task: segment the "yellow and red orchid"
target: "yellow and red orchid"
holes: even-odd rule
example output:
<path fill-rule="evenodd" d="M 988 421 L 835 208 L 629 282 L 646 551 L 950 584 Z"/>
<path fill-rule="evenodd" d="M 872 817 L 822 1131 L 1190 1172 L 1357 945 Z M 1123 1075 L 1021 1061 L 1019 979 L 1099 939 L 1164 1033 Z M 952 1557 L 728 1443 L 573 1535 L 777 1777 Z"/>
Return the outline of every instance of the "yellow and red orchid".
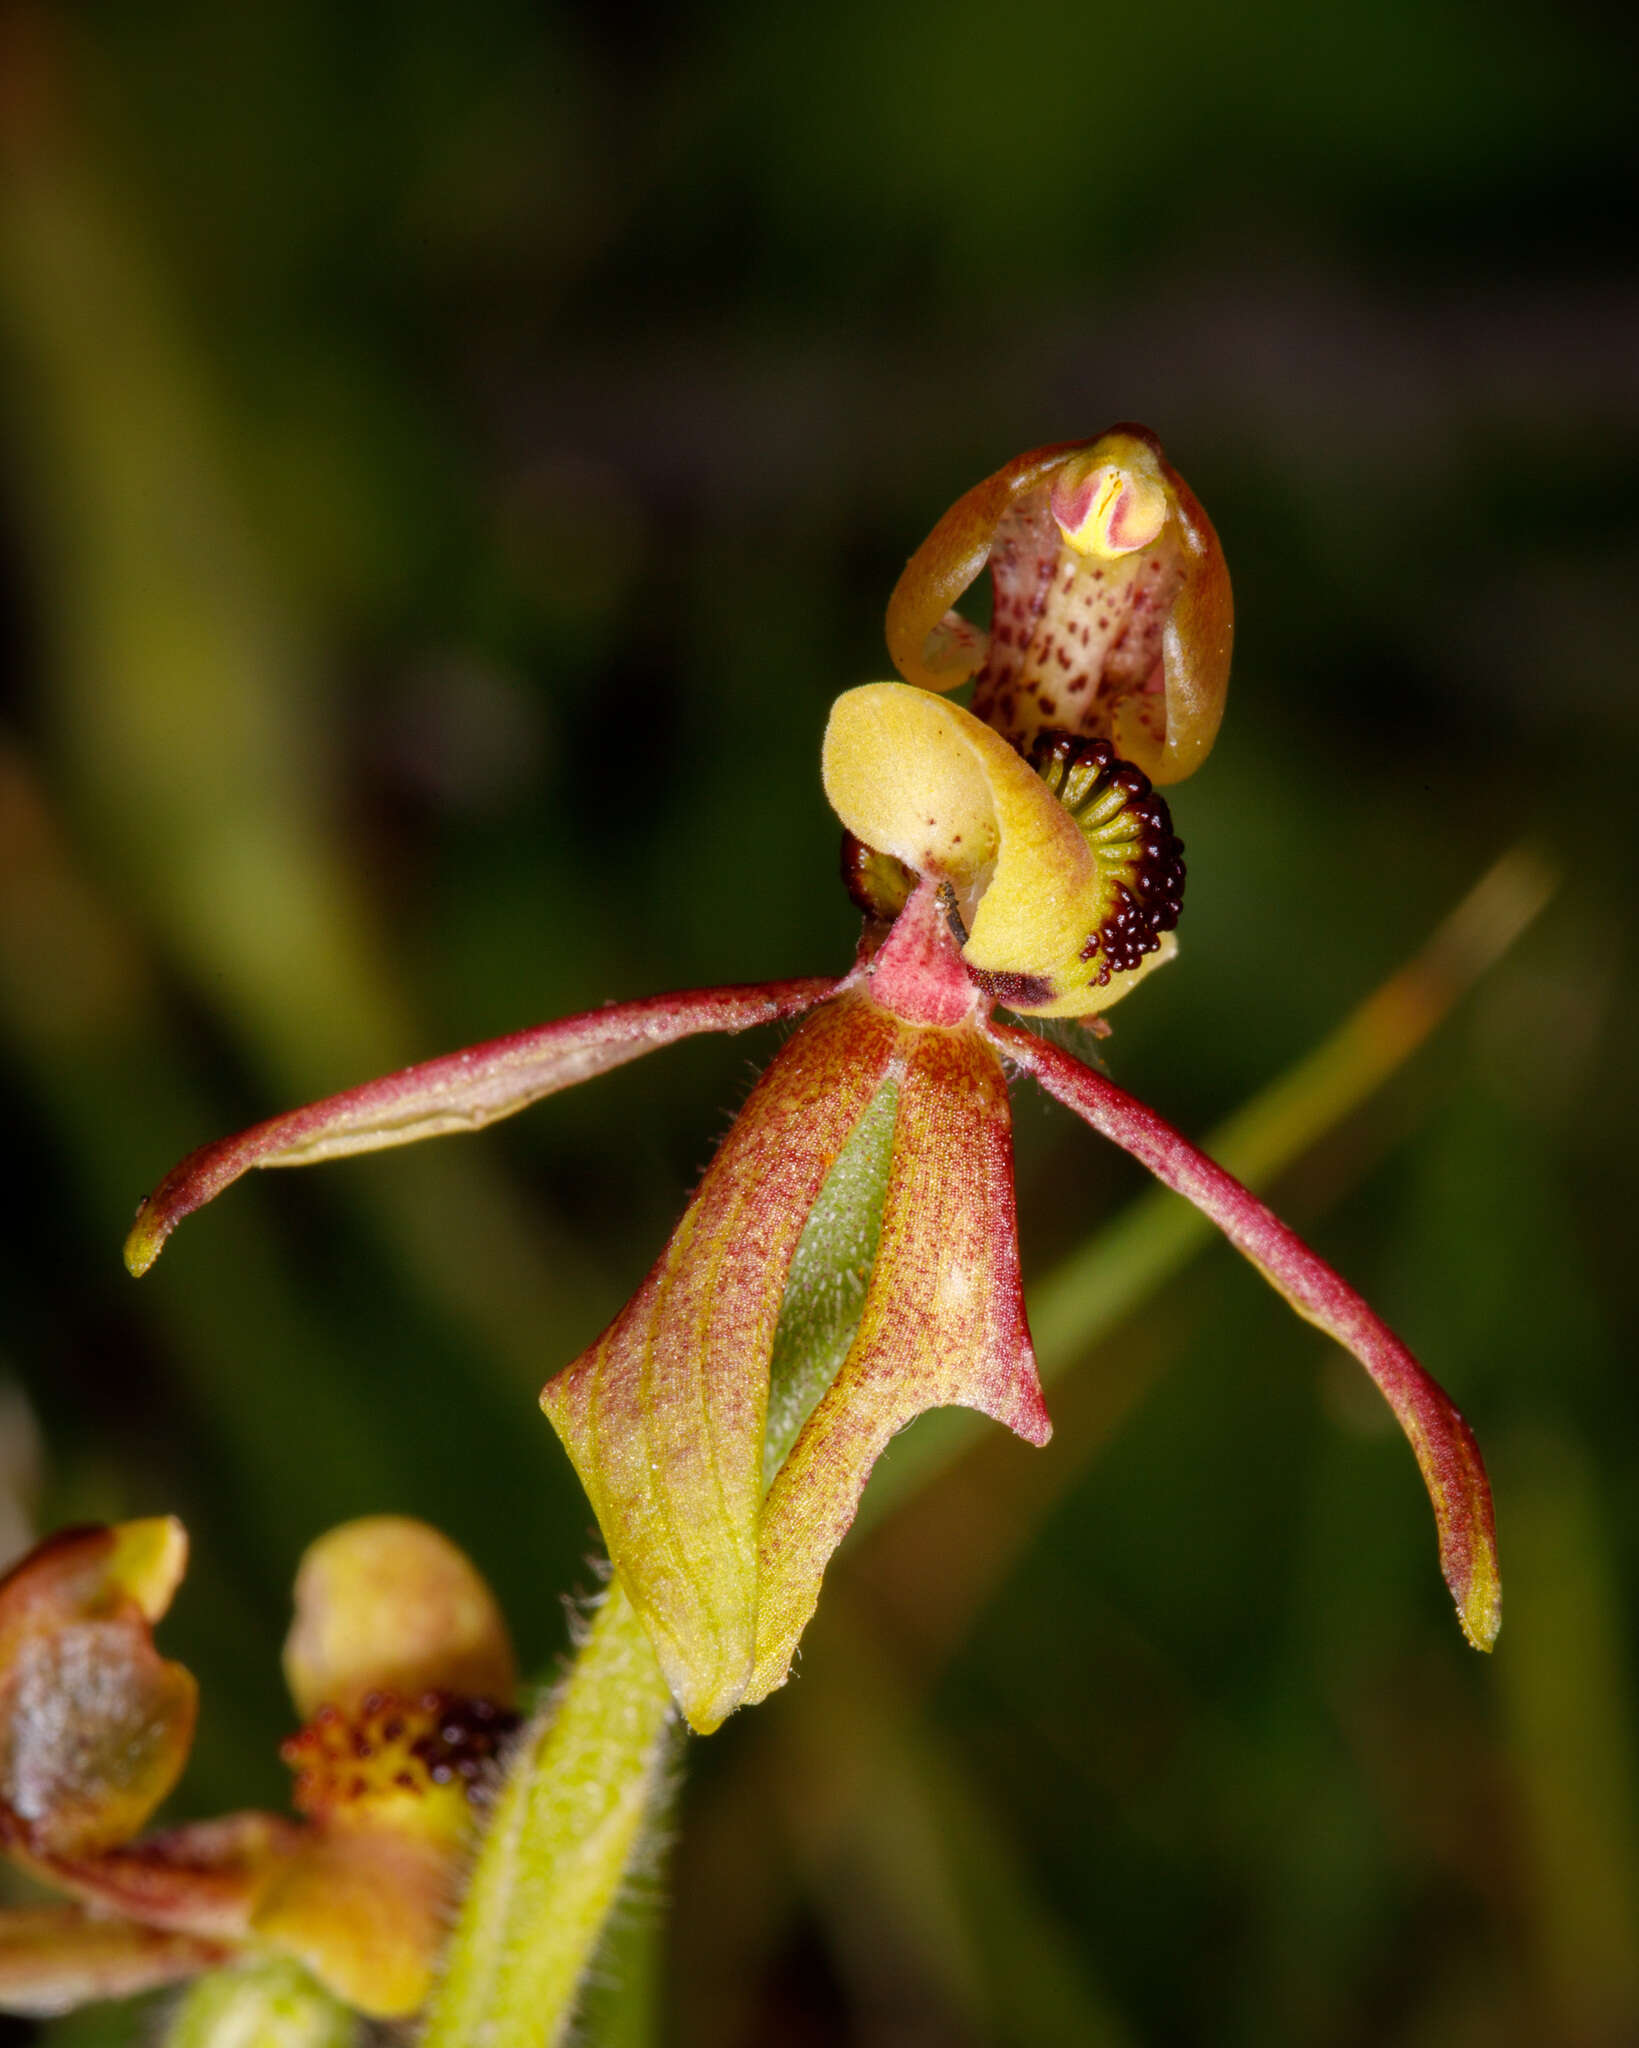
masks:
<path fill-rule="evenodd" d="M 542 1401 L 591 1499 L 610 1552 L 685 1717 L 700 1732 L 784 1682 L 827 1564 L 888 1437 L 931 1406 L 966 1404 L 1039 1444 L 1049 1436 L 1019 1284 L 1006 1072 L 1021 1069 L 1208 1214 L 1295 1307 L 1364 1363 L 1408 1434 L 1436 1508 L 1442 1566 L 1470 1641 L 1488 1647 L 1499 1616 L 1489 1490 L 1474 1439 L 1450 1401 L 1367 1306 L 1265 1207 L 1152 1112 L 1070 1054 L 993 1014 L 1077 1018 L 1090 1025 L 1171 953 L 1185 875 L 1160 782 L 1178 782 L 1205 758 L 1222 712 L 1231 630 L 1230 586 L 1212 527 L 1147 430 L 1121 426 L 1091 442 L 1022 456 L 958 502 L 910 562 L 889 609 L 889 647 L 905 681 L 849 690 L 834 707 L 822 750 L 825 789 L 846 830 L 844 873 L 867 918 L 856 962 L 843 977 L 700 991 L 600 1009 L 412 1068 L 208 1146 L 174 1168 L 139 1211 L 126 1256 L 144 1271 L 177 1221 L 252 1166 L 294 1165 L 478 1126 L 673 1039 L 813 1013 L 773 1061 L 652 1271 L 607 1332 L 545 1388 Z M 784 1363 L 814 1263 L 853 1288 L 828 1345 L 794 1375 Z M 988 560 L 996 592 L 988 637 L 949 609 Z M 972 711 L 938 694 L 973 677 Z M 835 1215 L 848 1215 L 848 1242 L 826 1241 Z"/>
<path fill-rule="evenodd" d="M 197 1687 L 186 1669 L 160 1656 L 151 1636 L 186 1570 L 187 1536 L 171 1517 L 65 1531 L 39 1545 L 0 1582 L 0 1846 L 18 1865 L 74 1903 L 0 1912 L 0 2010 L 43 2014 L 169 1982 L 248 1957 L 293 1957 L 342 2002 L 371 2017 L 403 2017 L 424 2002 L 474 1828 L 475 1807 L 513 1720 L 513 1654 L 496 1604 L 469 1561 L 435 1530 L 410 1519 L 381 1515 L 345 1525 L 317 1541 L 302 1560 L 284 1666 L 303 1727 L 285 1746 L 301 1819 L 250 1811 L 143 1835 L 142 1830 L 182 1773 L 194 1732 Z"/>

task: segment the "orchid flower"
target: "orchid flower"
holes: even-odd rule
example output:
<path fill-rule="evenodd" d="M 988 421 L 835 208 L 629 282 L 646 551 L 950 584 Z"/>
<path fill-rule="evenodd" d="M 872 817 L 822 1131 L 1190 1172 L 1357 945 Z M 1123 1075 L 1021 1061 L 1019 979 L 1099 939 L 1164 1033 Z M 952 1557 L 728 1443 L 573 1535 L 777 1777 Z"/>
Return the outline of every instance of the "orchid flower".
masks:
<path fill-rule="evenodd" d="M 0 1582 L 0 1850 L 74 1903 L 0 1912 L 0 2010 L 39 2014 L 150 1988 L 237 1960 L 292 1958 L 346 2005 L 375 2018 L 403 2017 L 424 2002 L 474 1832 L 477 1805 L 515 1718 L 513 1652 L 494 1600 L 470 1563 L 435 1530 L 409 1519 L 381 1515 L 341 1526 L 310 1547 L 297 1574 L 295 1619 L 285 1647 L 285 1672 L 304 1727 L 284 1745 L 301 1819 L 250 1811 L 145 1835 L 140 1831 L 177 1781 L 191 1746 L 197 1701 L 193 1676 L 158 1653 L 152 1635 L 186 1569 L 187 1536 L 171 1517 L 65 1531 L 39 1545 Z"/>
<path fill-rule="evenodd" d="M 996 1015 L 1075 1019 L 1103 1034 L 1107 1010 L 1173 954 L 1184 881 L 1182 849 L 1158 786 L 1179 781 L 1206 758 L 1223 709 L 1231 630 L 1230 585 L 1213 527 L 1146 429 L 1119 426 L 1094 441 L 1024 455 L 959 500 L 911 560 L 888 608 L 888 645 L 903 679 L 848 690 L 833 708 L 821 755 L 825 792 L 845 827 L 844 876 L 866 919 L 856 962 L 843 977 L 705 990 L 598 1009 L 407 1069 L 205 1147 L 175 1168 L 141 1207 L 126 1252 L 133 1272 L 147 1269 L 175 1223 L 251 1167 L 295 1165 L 477 1127 L 677 1038 L 810 1014 L 762 1076 L 652 1272 L 604 1334 L 546 1386 L 541 1400 L 587 1491 L 609 1550 L 684 1716 L 701 1733 L 784 1683 L 826 1569 L 886 1441 L 925 1409 L 954 1403 L 982 1410 L 1036 1445 L 1049 1436 L 1022 1297 L 1015 1226 L 1007 1073 L 1019 1069 L 1208 1214 L 1297 1311 L 1351 1351 L 1376 1381 L 1412 1443 L 1436 1512 L 1442 1567 L 1470 1641 L 1489 1647 L 1500 1618 L 1489 1490 L 1473 1436 L 1447 1397 L 1361 1299 L 1258 1200 L 1150 1110 L 1073 1054 Z M 785 1336 L 819 1295 L 831 1300 L 834 1344 L 795 1346 Z M 988 634 L 950 608 L 988 563 L 994 591 Z M 941 694 L 971 679 L 971 710 Z"/>

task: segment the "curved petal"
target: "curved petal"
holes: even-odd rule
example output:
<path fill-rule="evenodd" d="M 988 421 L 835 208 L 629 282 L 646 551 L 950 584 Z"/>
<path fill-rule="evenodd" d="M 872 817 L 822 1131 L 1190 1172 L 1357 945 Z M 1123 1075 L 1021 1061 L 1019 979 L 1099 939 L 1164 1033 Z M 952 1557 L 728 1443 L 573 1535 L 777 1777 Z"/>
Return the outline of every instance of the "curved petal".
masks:
<path fill-rule="evenodd" d="M 823 1570 L 853 1518 L 870 1470 L 891 1436 L 928 1408 L 961 1404 L 989 1415 L 1038 1446 L 1052 1434 L 1037 1378 L 1018 1271 L 1009 1111 L 1005 1079 L 994 1054 L 971 1027 L 917 1029 L 900 1087 L 891 1166 L 877 1254 L 856 1337 L 833 1383 L 819 1402 L 772 1483 L 761 1522 L 756 1671 L 747 1698 L 756 1701 L 785 1682 L 798 1640 L 816 1606 Z"/>
<path fill-rule="evenodd" d="M 1026 1015 L 1086 1016 L 1109 1008 L 1153 965 L 1172 954 L 1164 936 L 1141 966 L 1111 973 L 1100 955 L 1099 932 L 1111 912 L 1116 882 L 1070 814 L 1036 773 L 998 733 L 956 705 L 903 684 L 878 683 L 846 691 L 834 704 L 823 744 L 823 773 L 827 797 L 850 833 L 915 870 L 949 883 L 969 927 L 961 958 L 990 995 Z"/>
<path fill-rule="evenodd" d="M 543 1098 L 686 1036 L 715 1031 L 732 1033 L 799 1013 L 824 999 L 836 985 L 827 977 L 696 991 L 613 1005 L 503 1037 L 409 1068 L 267 1121 L 195 1151 L 175 1166 L 140 1206 L 125 1248 L 126 1266 L 138 1277 L 152 1265 L 174 1226 L 253 1167 L 296 1166 L 482 1128 Z"/>
<path fill-rule="evenodd" d="M 1444 1392 L 1361 1298 L 1257 1198 L 1146 1106 L 1060 1049 L 1018 1028 L 997 1024 L 989 1031 L 994 1042 L 1066 1106 L 1141 1161 L 1156 1177 L 1208 1215 L 1299 1314 L 1353 1354 L 1382 1391 L 1413 1448 L 1435 1511 L 1442 1569 L 1466 1635 L 1475 1648 L 1490 1649 L 1500 1626 L 1500 1588 L 1491 1497 L 1483 1462 L 1469 1427 Z"/>
<path fill-rule="evenodd" d="M 149 1624 L 165 1611 L 185 1564 L 186 1536 L 170 1517 L 123 1525 L 65 1531 L 36 1548 L 0 1584 L 0 1835 L 11 1850 L 39 1863 L 91 1856 L 132 1838 L 175 1784 L 191 1747 L 197 1692 L 191 1673 L 158 1655 Z"/>
<path fill-rule="evenodd" d="M 1166 471 L 1176 496 L 1178 535 L 1185 562 L 1183 578 L 1162 633 L 1164 720 L 1159 732 L 1144 715 L 1144 700 L 1128 698 L 1118 711 L 1113 737 L 1118 751 L 1145 771 L 1156 785 L 1170 785 L 1194 773 L 1212 749 L 1223 716 L 1233 647 L 1233 595 L 1226 562 L 1214 528 L 1189 486 L 1170 468 Z"/>
<path fill-rule="evenodd" d="M 985 567 L 997 527 L 1011 506 L 1040 485 L 1079 444 L 1065 443 L 1038 448 L 1018 457 L 968 491 L 950 507 L 909 560 L 890 597 L 885 623 L 889 656 L 908 683 L 937 692 L 959 686 L 985 658 L 985 636 L 973 633 L 960 647 L 940 647 L 935 639 L 949 610 Z"/>
<path fill-rule="evenodd" d="M 867 999 L 846 994 L 808 1020 L 765 1073 L 715 1158 L 671 1242 L 632 1301 L 599 1340 L 543 1390 L 542 1403 L 589 1495 L 613 1563 L 650 1632 L 666 1678 L 691 1725 L 708 1733 L 739 1703 L 752 1672 L 757 1595 L 757 1537 L 771 1349 L 787 1276 L 809 1209 L 899 1049 L 905 1028 Z"/>
<path fill-rule="evenodd" d="M 188 1933 L 199 1938 L 231 1941 L 244 1939 L 258 1898 L 285 1860 L 300 1846 L 305 1833 L 296 1823 L 266 1812 L 244 1811 L 163 1831 L 131 1844 L 82 1857 L 58 1856 L 34 1867 L 52 1883 L 103 1910 L 115 1912 L 148 1926 Z"/>
<path fill-rule="evenodd" d="M 1045 727 L 1108 740 L 1159 785 L 1180 781 L 1200 765 L 1216 736 L 1227 688 L 1233 617 L 1228 572 L 1211 522 L 1148 428 L 1124 423 L 1087 442 L 1032 450 L 975 487 L 950 509 L 911 559 L 890 600 L 886 630 L 891 658 L 908 683 L 940 692 L 977 675 L 972 710 L 1023 751 Z M 988 563 L 993 581 L 992 628 L 987 635 L 949 609 Z"/>
<path fill-rule="evenodd" d="M 196 1714 L 196 1683 L 183 1667 L 158 1656 L 150 1625 L 164 1613 L 185 1567 L 187 1543 L 181 1524 L 168 1517 L 65 1531 L 39 1546 L 0 1583 L 0 1847 L 34 1875 L 108 1913 L 209 1941 L 243 1938 L 255 1898 L 300 1834 L 292 1824 L 270 1815 L 245 1813 L 132 1840 L 179 1777 L 190 1747 Z"/>

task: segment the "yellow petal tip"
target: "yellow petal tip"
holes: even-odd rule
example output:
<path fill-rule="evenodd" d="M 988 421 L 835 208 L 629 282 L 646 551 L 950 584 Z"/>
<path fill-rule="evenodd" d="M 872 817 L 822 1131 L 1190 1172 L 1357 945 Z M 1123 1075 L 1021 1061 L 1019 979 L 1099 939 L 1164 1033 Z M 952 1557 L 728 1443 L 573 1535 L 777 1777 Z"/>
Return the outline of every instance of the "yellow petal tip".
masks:
<path fill-rule="evenodd" d="M 166 1612 L 187 1569 L 188 1541 L 184 1526 L 174 1515 L 133 1520 L 113 1527 L 114 1545 L 106 1566 L 107 1578 L 134 1599 L 147 1620 L 154 1623 Z"/>
<path fill-rule="evenodd" d="M 150 1269 L 159 1255 L 167 1234 L 145 1201 L 139 1211 L 123 1247 L 123 1257 L 126 1268 L 132 1277 L 140 1278 Z"/>

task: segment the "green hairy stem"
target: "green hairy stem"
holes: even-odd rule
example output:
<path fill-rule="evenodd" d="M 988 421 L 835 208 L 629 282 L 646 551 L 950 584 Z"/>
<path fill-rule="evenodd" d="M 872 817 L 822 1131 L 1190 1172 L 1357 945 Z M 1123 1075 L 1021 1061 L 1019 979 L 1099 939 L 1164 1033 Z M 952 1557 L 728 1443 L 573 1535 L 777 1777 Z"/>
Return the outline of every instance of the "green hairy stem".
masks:
<path fill-rule="evenodd" d="M 565 1683 L 527 1727 L 479 1854 L 423 2034 L 423 2048 L 547 2048 L 563 2039 L 573 2017 L 578 1993 L 664 1782 L 674 1708 L 646 1633 L 617 1578 L 611 1584 Z"/>

